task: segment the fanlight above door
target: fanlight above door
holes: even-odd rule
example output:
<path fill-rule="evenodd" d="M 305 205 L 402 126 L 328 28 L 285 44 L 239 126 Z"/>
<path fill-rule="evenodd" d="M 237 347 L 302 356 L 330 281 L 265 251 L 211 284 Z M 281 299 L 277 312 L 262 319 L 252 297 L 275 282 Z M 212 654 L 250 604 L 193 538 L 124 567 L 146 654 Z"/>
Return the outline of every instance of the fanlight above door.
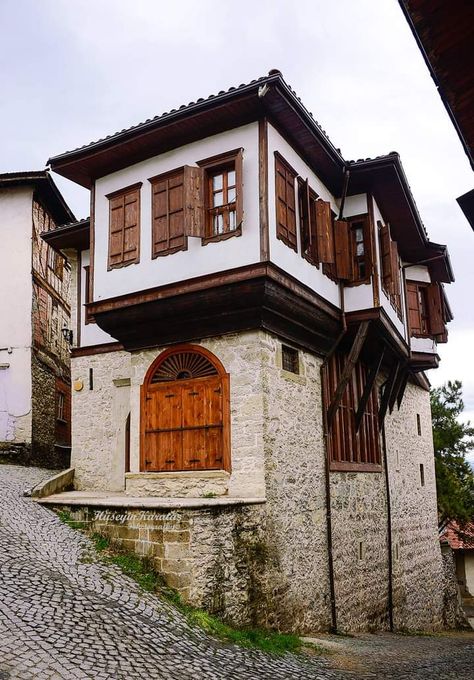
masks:
<path fill-rule="evenodd" d="M 189 351 L 183 351 L 183 352 L 172 354 L 165 359 L 158 367 L 151 380 L 151 384 L 181 380 L 208 377 L 219 374 L 216 368 L 207 357 L 200 353 Z"/>

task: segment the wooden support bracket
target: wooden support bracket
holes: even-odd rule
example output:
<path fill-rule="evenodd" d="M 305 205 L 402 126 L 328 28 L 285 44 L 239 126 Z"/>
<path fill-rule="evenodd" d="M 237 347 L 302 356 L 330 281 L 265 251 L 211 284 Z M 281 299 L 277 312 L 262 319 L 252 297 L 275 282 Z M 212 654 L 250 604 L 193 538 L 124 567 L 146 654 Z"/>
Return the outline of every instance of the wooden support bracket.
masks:
<path fill-rule="evenodd" d="M 388 377 L 384 387 L 381 403 L 379 410 L 379 425 L 381 426 L 384 420 L 392 393 L 394 389 L 398 373 L 400 369 L 401 363 L 400 361 L 396 361 L 393 365 L 391 369 Z"/>
<path fill-rule="evenodd" d="M 356 434 L 359 430 L 365 410 L 382 363 L 385 352 L 385 346 L 383 346 L 371 365 L 365 386 L 359 403 L 357 412 L 355 416 L 355 422 Z"/>
<path fill-rule="evenodd" d="M 389 409 L 389 413 L 391 414 L 396 403 L 399 392 L 407 374 L 406 366 L 400 365 L 400 369 L 399 369 L 389 401 L 388 407 Z"/>
<path fill-rule="evenodd" d="M 345 389 L 350 379 L 354 367 L 359 357 L 368 333 L 370 321 L 363 321 L 359 326 L 343 371 L 327 413 L 327 426 L 330 430 L 334 416 L 339 405 Z"/>

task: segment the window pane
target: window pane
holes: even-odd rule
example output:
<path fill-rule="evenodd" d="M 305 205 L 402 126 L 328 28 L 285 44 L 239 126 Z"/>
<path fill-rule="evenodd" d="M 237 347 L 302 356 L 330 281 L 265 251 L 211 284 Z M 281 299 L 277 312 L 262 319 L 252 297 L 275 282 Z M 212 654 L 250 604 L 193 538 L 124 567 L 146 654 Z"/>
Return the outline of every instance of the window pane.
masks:
<path fill-rule="evenodd" d="M 234 211 L 230 211 L 229 214 L 229 230 L 235 230 L 236 228 L 236 212 Z"/>
<path fill-rule="evenodd" d="M 224 175 L 220 174 L 219 175 L 215 175 L 212 179 L 212 184 L 214 192 L 223 188 L 223 176 Z"/>
<path fill-rule="evenodd" d="M 235 185 L 236 181 L 235 172 L 234 170 L 228 172 L 228 186 L 232 186 Z"/>
<path fill-rule="evenodd" d="M 363 230 L 362 228 L 358 228 L 355 230 L 356 238 L 356 242 L 362 242 L 363 240 Z"/>
<path fill-rule="evenodd" d="M 363 256 L 364 254 L 364 246 L 363 242 L 358 242 L 357 244 L 356 251 L 356 255 L 359 256 Z"/>
<path fill-rule="evenodd" d="M 234 188 L 230 188 L 228 191 L 228 203 L 231 203 L 235 201 L 236 199 L 236 189 Z"/>
<path fill-rule="evenodd" d="M 222 214 L 218 214 L 213 217 L 213 230 L 215 235 L 218 235 L 223 233 L 223 229 L 224 225 L 223 220 L 223 216 Z"/>
<path fill-rule="evenodd" d="M 213 196 L 213 207 L 219 207 L 223 205 L 223 192 L 222 191 L 215 193 Z"/>

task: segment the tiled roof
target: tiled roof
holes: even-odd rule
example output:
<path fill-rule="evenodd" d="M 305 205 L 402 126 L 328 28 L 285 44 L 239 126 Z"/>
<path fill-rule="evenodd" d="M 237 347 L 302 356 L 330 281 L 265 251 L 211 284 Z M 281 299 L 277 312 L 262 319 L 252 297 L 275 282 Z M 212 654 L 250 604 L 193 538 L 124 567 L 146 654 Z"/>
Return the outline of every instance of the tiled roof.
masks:
<path fill-rule="evenodd" d="M 123 135 L 127 135 L 132 132 L 141 131 L 147 127 L 163 121 L 174 116 L 179 112 L 191 112 L 202 105 L 211 101 L 225 98 L 227 95 L 234 94 L 259 84 L 263 87 L 266 83 L 276 79 L 280 79 L 305 110 L 308 115 L 312 118 L 320 133 L 332 144 L 330 139 L 326 132 L 318 122 L 314 118 L 313 114 L 306 109 L 294 90 L 285 82 L 280 71 L 276 69 L 271 69 L 267 75 L 253 80 L 248 83 L 243 83 L 237 86 L 232 86 L 226 90 L 221 90 L 216 94 L 212 94 L 205 98 L 198 98 L 195 102 L 193 101 L 157 115 L 142 122 L 93 141 L 68 151 L 61 153 L 60 156 L 75 153 L 99 145 L 106 143 Z M 337 149 L 340 155 L 340 149 Z"/>
<path fill-rule="evenodd" d="M 461 528 L 457 522 L 451 521 L 445 529 L 441 537 L 441 541 L 448 543 L 453 550 L 462 549 L 474 549 L 474 521 L 462 527 Z"/>
<path fill-rule="evenodd" d="M 67 220 L 74 220 L 75 217 L 52 178 L 48 170 L 45 169 L 37 171 L 23 171 L 3 173 L 0 174 L 0 188 L 7 189 L 11 187 L 26 186 L 33 186 L 56 222 L 61 223 Z"/>

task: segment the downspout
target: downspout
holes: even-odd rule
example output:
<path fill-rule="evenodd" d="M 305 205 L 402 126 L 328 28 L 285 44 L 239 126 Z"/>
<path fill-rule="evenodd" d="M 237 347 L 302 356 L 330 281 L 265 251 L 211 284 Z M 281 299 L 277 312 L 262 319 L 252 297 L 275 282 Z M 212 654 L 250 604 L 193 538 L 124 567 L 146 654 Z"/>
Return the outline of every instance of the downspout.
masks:
<path fill-rule="evenodd" d="M 388 610 L 390 631 L 393 632 L 394 628 L 393 619 L 393 549 L 392 532 L 391 509 L 391 501 L 389 479 L 388 462 L 385 427 L 385 423 L 383 420 L 382 425 L 382 440 L 385 480 L 387 503 L 387 538 L 388 560 Z"/>
<path fill-rule="evenodd" d="M 326 388 L 325 373 L 329 359 L 331 358 L 345 334 L 347 330 L 347 325 L 344 308 L 344 285 L 342 281 L 339 282 L 339 295 L 341 312 L 342 328 L 341 332 L 321 365 L 320 372 L 320 377 L 323 395 L 322 403 L 323 407 L 323 431 L 325 458 L 325 483 L 326 505 L 326 521 L 328 553 L 328 564 L 331 610 L 331 625 L 330 632 L 337 633 L 337 612 L 335 588 L 333 547 L 332 536 L 331 489 L 330 486 L 330 474 L 327 415 L 325 406 L 329 400 L 329 396 L 326 392 Z M 339 219 L 342 218 L 349 181 L 350 172 L 347 166 L 344 171 L 344 180 L 339 213 Z"/>

